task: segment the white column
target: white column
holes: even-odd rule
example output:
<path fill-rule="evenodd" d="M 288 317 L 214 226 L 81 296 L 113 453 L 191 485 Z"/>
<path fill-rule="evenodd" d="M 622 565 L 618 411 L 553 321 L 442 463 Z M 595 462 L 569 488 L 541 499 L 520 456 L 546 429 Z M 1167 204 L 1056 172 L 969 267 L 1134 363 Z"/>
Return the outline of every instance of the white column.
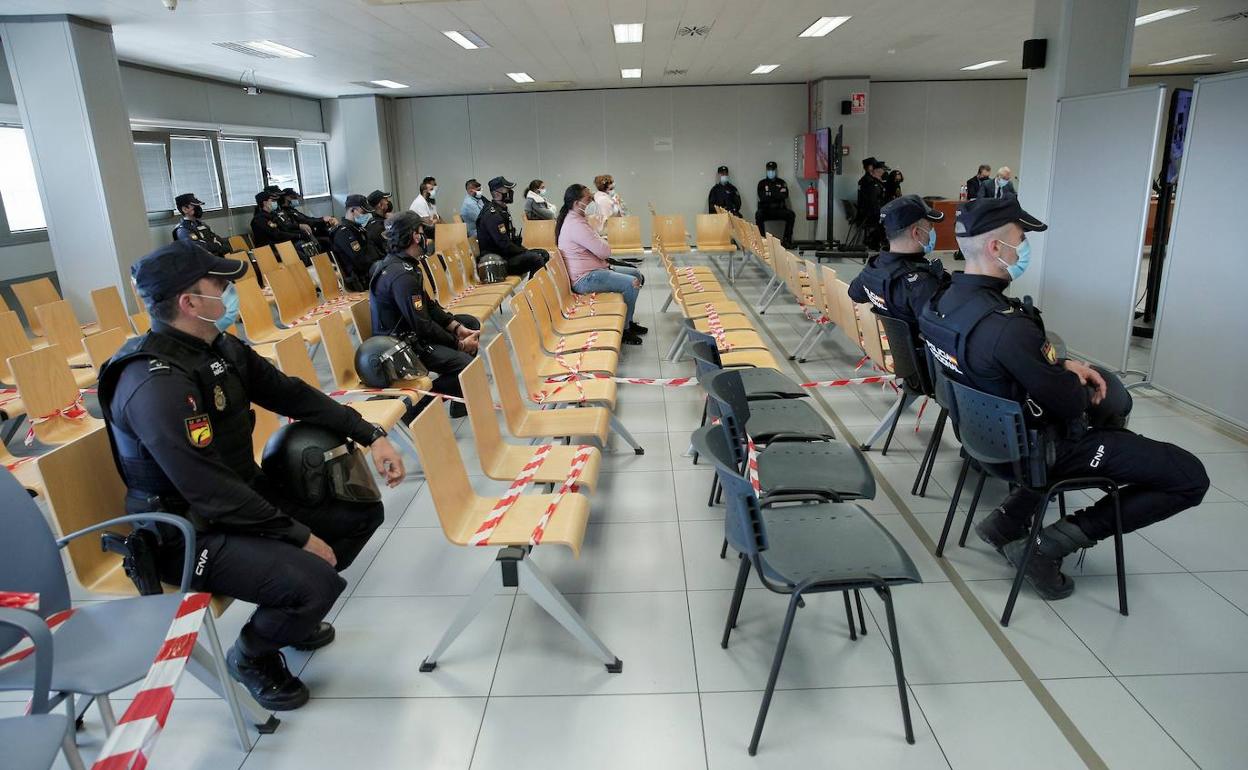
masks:
<path fill-rule="evenodd" d="M 398 194 L 393 185 L 394 178 L 390 144 L 389 105 L 380 96 L 364 95 L 322 100 L 322 106 L 330 139 L 327 147 L 331 184 L 337 205 L 341 207 L 347 195 L 356 193 L 366 195 L 376 188 Z M 400 201 L 396 197 L 393 201 L 399 211 L 410 201 Z"/>
<path fill-rule="evenodd" d="M 48 226 L 50 243 L 63 297 L 71 301 L 80 319 L 93 318 L 90 290 L 116 284 L 129 302 L 129 266 L 152 249 L 126 107 L 123 100 L 120 73 L 110 27 L 72 16 L 38 16 L 34 17 L 0 17 L 0 34 L 32 157 Z"/>
<path fill-rule="evenodd" d="M 1047 222 L 1058 98 L 1123 89 L 1127 84 L 1138 0 L 1039 0 L 1035 5 L 1032 38 L 1047 39 L 1046 66 L 1042 69 L 1029 71 L 1024 118 L 1022 148 L 1017 185 L 1023 209 Z M 1044 234 L 1032 234 L 1027 237 L 1032 243 L 1032 264 L 1027 273 L 1012 285 L 1010 293 L 1020 296 L 1030 294 L 1038 303 L 1044 262 Z M 1089 181 L 1095 170 L 1089 169 Z"/>

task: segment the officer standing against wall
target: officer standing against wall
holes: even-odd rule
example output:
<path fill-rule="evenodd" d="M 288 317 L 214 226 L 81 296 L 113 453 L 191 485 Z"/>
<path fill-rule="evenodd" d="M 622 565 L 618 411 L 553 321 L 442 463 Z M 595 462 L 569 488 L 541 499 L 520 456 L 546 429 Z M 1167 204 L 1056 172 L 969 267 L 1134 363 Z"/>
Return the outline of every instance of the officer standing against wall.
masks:
<path fill-rule="evenodd" d="M 346 503 L 332 498 L 316 506 L 296 503 L 255 465 L 252 441 L 253 403 L 284 416 L 313 423 L 370 448 L 374 465 L 392 487 L 404 478 L 403 462 L 380 428 L 296 378 L 287 377 L 226 330 L 237 319 L 238 299 L 232 281 L 246 273 L 247 262 L 217 258 L 184 240 L 153 251 L 134 265 L 131 276 L 153 320 L 150 332 L 125 344 L 100 372 L 99 397 L 118 467 L 127 487 L 126 513 L 165 512 L 185 516 L 198 531 L 192 588 L 258 604 L 226 658 L 230 673 L 268 710 L 296 709 L 308 701 L 308 688 L 286 668 L 281 648 L 316 649 L 332 642 L 335 630 L 323 620 L 347 583 L 337 574 L 349 566 L 385 517 L 381 503 Z M 162 575 L 176 583 L 184 553 L 177 529 L 157 524 Z"/>
<path fill-rule="evenodd" d="M 761 235 L 766 235 L 766 222 L 780 220 L 785 223 L 782 240 L 782 245 L 786 248 L 791 247 L 795 218 L 795 214 L 789 207 L 789 191 L 786 181 L 778 177 L 776 161 L 768 161 L 765 176 L 757 185 L 757 200 L 756 222 Z"/>
<path fill-rule="evenodd" d="M 216 256 L 223 257 L 231 251 L 227 241 L 214 233 L 208 225 L 202 221 L 203 212 L 202 203 L 193 193 L 186 193 L 175 197 L 175 205 L 183 217 L 174 230 L 174 240 L 190 240 Z"/>
<path fill-rule="evenodd" d="M 959 207 L 955 233 L 966 260 L 966 272 L 953 274 L 951 285 L 935 297 L 919 321 L 929 348 L 949 378 L 996 396 L 1020 402 L 1030 427 L 1043 431 L 1055 447 L 1055 458 L 1048 468 L 1048 482 L 1087 476 L 1109 477 L 1121 485 L 1121 520 L 1124 533 L 1133 531 L 1200 504 L 1210 483 L 1200 459 L 1178 446 L 1138 435 L 1124 428 L 1131 398 L 1114 375 L 1081 362 L 1059 357 L 1030 301 L 1007 298 L 1003 291 L 1027 269 L 1031 250 L 1025 233 L 1043 231 L 1048 227 L 1023 210 L 1015 197 L 971 200 Z M 1115 534 L 1115 513 L 1112 499 L 1108 496 L 1042 529 L 1024 575 L 1042 597 L 1051 601 L 1071 595 L 1075 582 L 1060 571 L 1063 557 Z M 976 527 L 977 535 L 1017 565 L 1025 552 L 1031 520 L 1043 500 L 1029 489 L 1019 488 Z"/>

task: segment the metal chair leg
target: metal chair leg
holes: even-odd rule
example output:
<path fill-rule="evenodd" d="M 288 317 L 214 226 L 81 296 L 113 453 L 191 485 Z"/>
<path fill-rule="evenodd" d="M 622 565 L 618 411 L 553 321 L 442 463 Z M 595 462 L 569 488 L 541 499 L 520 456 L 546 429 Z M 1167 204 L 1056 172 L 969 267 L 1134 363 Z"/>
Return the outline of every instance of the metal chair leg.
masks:
<path fill-rule="evenodd" d="M 858 618 L 860 629 L 860 633 L 863 637 L 867 635 L 867 627 L 865 623 L 865 618 L 863 612 L 863 606 L 860 592 L 858 589 L 854 589 L 854 597 L 857 610 Z"/>
<path fill-rule="evenodd" d="M 964 458 L 957 483 L 951 497 L 950 504 L 935 553 L 936 557 L 942 557 L 944 549 L 956 512 L 956 507 L 968 473 L 970 465 L 970 458 Z"/>
<path fill-rule="evenodd" d="M 628 430 L 627 430 L 618 416 L 612 413 L 609 418 L 612 430 L 626 441 L 633 449 L 636 455 L 643 455 L 645 451 L 643 447 L 639 444 Z"/>
<path fill-rule="evenodd" d="M 934 467 L 935 457 L 939 447 L 943 434 L 944 425 L 947 418 L 947 411 L 942 407 L 928 444 L 911 492 L 913 496 L 924 497 L 929 480 Z"/>
<path fill-rule="evenodd" d="M 800 594 L 794 593 L 790 600 L 781 634 L 778 642 L 769 677 L 748 751 L 750 756 L 756 756 L 758 745 L 774 691 L 798 606 Z"/>
<path fill-rule="evenodd" d="M 1043 517 L 1049 501 L 1047 495 L 1039 506 L 1034 515 L 1026 546 L 1019 564 L 1001 620 L 1002 626 L 1008 626 L 1019 593 L 1024 580 L 1026 568 L 1033 554 L 1038 536 L 1043 524 Z"/>
<path fill-rule="evenodd" d="M 722 541 L 720 555 L 720 559 L 725 559 L 728 547 L 728 542 L 726 536 Z"/>
<path fill-rule="evenodd" d="M 711 484 L 708 496 L 707 508 L 714 506 L 715 496 L 718 486 L 718 479 L 716 474 L 712 474 Z"/>
<path fill-rule="evenodd" d="M 1116 487 L 1109 490 L 1114 500 L 1115 516 L 1115 526 L 1114 541 L 1120 616 L 1129 616 L 1126 590 L 1123 537 L 1119 491 Z"/>
<path fill-rule="evenodd" d="M 959 546 L 964 547 L 970 530 L 974 515 L 986 481 L 987 473 L 981 470 L 965 520 L 963 528 L 959 538 Z"/>
<path fill-rule="evenodd" d="M 660 314 L 666 312 L 668 308 L 674 300 L 674 293 L 670 293 L 660 310 Z"/>
<path fill-rule="evenodd" d="M 739 568 L 730 604 L 729 611 L 721 641 L 721 648 L 727 649 L 731 630 L 735 628 L 749 572 L 750 562 L 742 553 L 739 557 Z"/>
<path fill-rule="evenodd" d="M 899 644 L 899 637 L 897 632 L 895 614 L 890 590 L 886 585 L 877 589 L 878 594 L 884 602 L 889 629 L 891 648 L 894 660 L 896 677 L 902 712 L 906 740 L 910 745 L 915 743 L 904 674 L 902 655 Z"/>
<path fill-rule="evenodd" d="M 899 408 L 894 410 L 892 422 L 891 421 L 885 441 L 881 451 L 881 456 L 886 456 L 897 426 L 906 401 L 906 393 L 904 390 L 899 400 Z"/>
<path fill-rule="evenodd" d="M 688 333 L 688 327 L 682 324 L 668 351 L 665 356 L 665 360 L 674 361 L 678 352 L 682 347 L 683 342 Z"/>
<path fill-rule="evenodd" d="M 850 598 L 848 590 L 842 592 L 847 620 L 848 629 L 851 641 L 857 641 L 856 625 Z"/>

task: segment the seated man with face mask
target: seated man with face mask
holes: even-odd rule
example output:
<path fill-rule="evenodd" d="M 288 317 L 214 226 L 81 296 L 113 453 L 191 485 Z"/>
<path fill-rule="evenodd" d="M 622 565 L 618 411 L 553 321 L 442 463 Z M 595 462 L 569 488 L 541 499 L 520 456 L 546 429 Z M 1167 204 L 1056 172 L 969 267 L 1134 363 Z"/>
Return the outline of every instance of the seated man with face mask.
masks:
<path fill-rule="evenodd" d="M 1022 209 L 1016 197 L 975 199 L 959 206 L 955 232 L 966 261 L 966 272 L 953 274 L 950 285 L 935 296 L 920 318 L 920 326 L 934 359 L 951 380 L 1021 404 L 1029 427 L 1046 434 L 1054 456 L 1047 469 L 1048 483 L 1088 476 L 1109 477 L 1121 486 L 1121 531 L 1131 532 L 1201 503 L 1210 483 L 1200 459 L 1180 447 L 1135 434 L 1124 427 L 1132 400 L 1113 374 L 1059 355 L 1029 297 L 1021 301 L 1005 296 L 1005 290 L 1027 270 L 1031 250 L 1025 234 L 1048 228 Z M 1116 534 L 1114 501 L 1108 496 L 1041 529 L 1024 575 L 1046 600 L 1064 599 L 1074 591 L 1074 581 L 1061 571 L 1063 557 Z M 1026 549 L 1031 521 L 1042 501 L 1031 489 L 1020 487 L 975 527 L 978 536 L 1017 566 Z"/>
<path fill-rule="evenodd" d="M 345 200 L 346 216 L 331 230 L 332 252 L 343 275 L 344 285 L 348 291 L 363 291 L 367 289 L 368 276 L 371 266 L 382 258 L 367 230 L 374 217 L 374 211 L 363 195 L 351 194 Z"/>
<path fill-rule="evenodd" d="M 849 295 L 855 302 L 872 304 L 879 313 L 906 321 L 910 326 L 916 342 L 919 338 L 918 318 L 934 294 L 950 281 L 939 260 L 928 261 L 927 255 L 933 250 L 936 238 L 934 223 L 943 220 L 944 215 L 932 209 L 917 195 L 907 195 L 890 202 L 883 207 L 881 215 L 890 248 L 872 257 L 862 271 L 850 282 Z"/>
<path fill-rule="evenodd" d="M 739 217 L 742 203 L 739 191 L 730 181 L 729 168 L 725 165 L 720 165 L 717 170 L 717 183 L 713 185 L 708 195 L 708 213 L 713 214 L 718 213 L 716 208 L 721 207 L 733 215 Z"/>

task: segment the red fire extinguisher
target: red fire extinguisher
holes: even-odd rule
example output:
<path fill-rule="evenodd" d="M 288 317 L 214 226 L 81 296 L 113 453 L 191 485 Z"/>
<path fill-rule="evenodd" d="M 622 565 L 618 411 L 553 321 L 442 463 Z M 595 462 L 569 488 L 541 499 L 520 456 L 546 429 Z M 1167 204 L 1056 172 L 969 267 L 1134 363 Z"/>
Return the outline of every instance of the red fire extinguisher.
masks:
<path fill-rule="evenodd" d="M 819 217 L 818 208 L 819 210 L 819 193 L 813 183 L 808 186 L 805 194 L 806 206 L 806 220 L 817 220 Z"/>

